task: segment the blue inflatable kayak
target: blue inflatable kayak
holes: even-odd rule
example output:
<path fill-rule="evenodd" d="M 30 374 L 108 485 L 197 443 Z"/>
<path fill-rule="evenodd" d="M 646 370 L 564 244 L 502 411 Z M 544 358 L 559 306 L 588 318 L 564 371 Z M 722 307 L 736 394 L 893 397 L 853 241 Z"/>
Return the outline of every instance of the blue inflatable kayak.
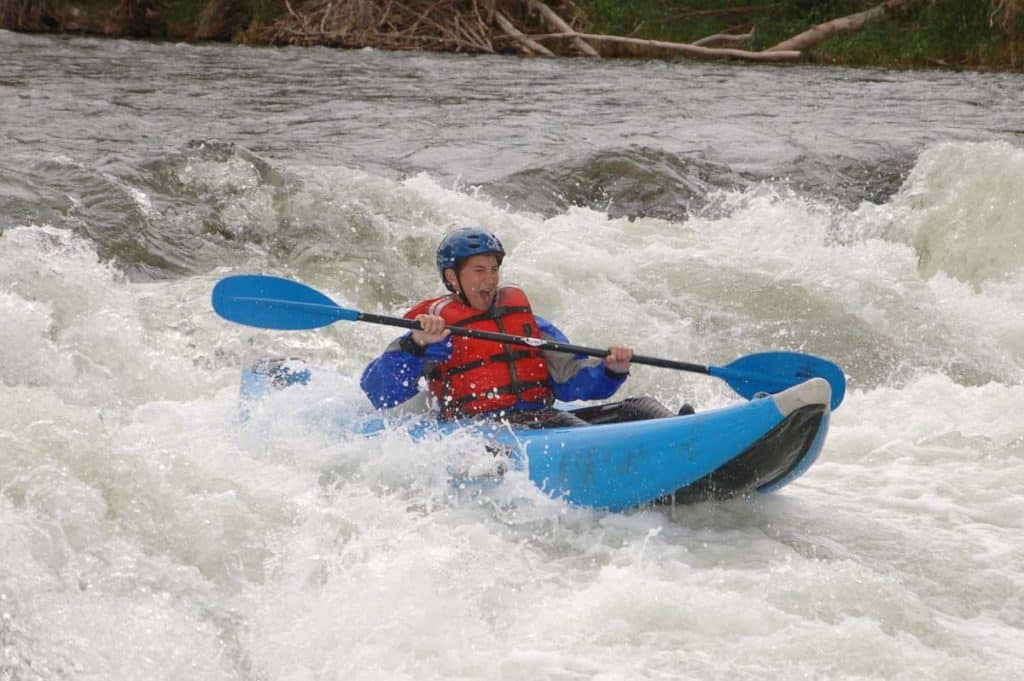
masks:
<path fill-rule="evenodd" d="M 572 428 L 542 428 L 514 427 L 502 422 L 440 422 L 432 418 L 419 421 L 409 429 L 415 437 L 438 437 L 458 430 L 473 429 L 487 442 L 486 451 L 508 456 L 511 467 L 527 468 L 531 481 L 546 493 L 574 505 L 617 511 L 651 503 L 689 503 L 773 491 L 791 482 L 809 468 L 822 450 L 829 423 L 831 390 L 828 381 L 814 377 L 782 392 L 691 415 Z M 263 359 L 242 373 L 242 402 L 250 403 L 272 390 L 309 381 L 310 371 L 302 362 Z M 381 418 L 370 418 L 347 429 L 358 436 L 371 436 L 387 427 Z"/>

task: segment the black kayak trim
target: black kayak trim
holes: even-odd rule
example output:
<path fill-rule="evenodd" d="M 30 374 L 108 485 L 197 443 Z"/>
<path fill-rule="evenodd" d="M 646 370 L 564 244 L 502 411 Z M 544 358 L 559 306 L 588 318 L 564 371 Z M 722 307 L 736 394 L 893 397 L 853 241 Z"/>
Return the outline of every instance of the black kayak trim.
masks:
<path fill-rule="evenodd" d="M 825 405 L 813 404 L 799 408 L 788 415 L 777 425 L 748 448 L 725 464 L 702 478 L 655 501 L 656 504 L 690 504 L 714 500 L 722 500 L 750 494 L 769 486 L 785 477 L 798 467 L 815 442 L 826 413 Z"/>

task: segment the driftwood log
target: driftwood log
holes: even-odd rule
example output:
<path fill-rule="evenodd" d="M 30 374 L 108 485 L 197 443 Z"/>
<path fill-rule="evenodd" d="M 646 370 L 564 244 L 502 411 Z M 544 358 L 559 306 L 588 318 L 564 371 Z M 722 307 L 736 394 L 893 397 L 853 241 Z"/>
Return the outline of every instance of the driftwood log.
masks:
<path fill-rule="evenodd" d="M 547 5 L 539 0 L 529 0 L 530 8 L 538 12 L 551 27 L 555 31 L 567 33 L 573 32 L 573 28 Z M 600 57 L 600 54 L 582 38 L 575 37 L 571 39 L 574 46 L 587 56 L 594 57 Z"/>
<path fill-rule="evenodd" d="M 607 35 L 572 32 L 537 35 L 530 36 L 536 40 L 545 39 L 561 39 L 579 37 L 591 42 L 610 42 L 638 46 L 651 49 L 678 52 L 694 58 L 713 59 L 727 58 L 752 61 L 775 62 L 795 60 L 801 58 L 801 52 L 794 50 L 750 51 L 731 48 L 711 48 L 688 43 L 680 43 Z"/>
<path fill-rule="evenodd" d="M 556 55 L 550 50 L 518 30 L 511 21 L 501 11 L 495 12 L 495 19 L 502 30 L 520 44 L 526 54 L 537 54 L 542 56 L 553 57 Z"/>
<path fill-rule="evenodd" d="M 285 0 L 289 12 L 263 32 L 263 40 L 272 43 L 366 47 L 486 53 L 518 52 L 526 55 L 552 57 L 558 54 L 580 54 L 592 57 L 601 57 L 600 45 L 628 45 L 634 55 L 651 56 L 674 53 L 697 59 L 728 59 L 761 62 L 798 61 L 804 52 L 837 33 L 856 31 L 868 23 L 901 10 L 914 0 L 887 0 L 869 10 L 827 21 L 760 52 L 739 48 L 753 39 L 754 32 L 749 23 L 735 28 L 749 28 L 745 33 L 722 32 L 688 44 L 585 32 L 579 25 L 578 11 L 571 0 Z M 690 11 L 689 16 L 750 14 L 769 10 L 777 4 Z M 999 0 L 1016 3 L 1022 0 Z M 616 52 L 610 47 L 604 53 Z"/>
<path fill-rule="evenodd" d="M 514 51 L 533 56 L 553 57 L 558 53 L 601 57 L 601 52 L 594 46 L 608 42 L 633 46 L 651 54 L 672 52 L 700 59 L 733 59 L 774 62 L 798 60 L 800 53 L 792 50 L 757 52 L 729 47 L 711 47 L 715 44 L 737 45 L 752 38 L 752 33 L 709 36 L 698 44 L 679 43 L 582 32 L 575 24 L 578 20 L 572 0 L 318 0 L 284 0 L 288 12 L 263 32 L 263 39 L 269 43 L 306 45 L 321 44 L 343 47 L 378 47 L 382 49 L 417 49 L 487 53 Z"/>
<path fill-rule="evenodd" d="M 702 38 L 692 43 L 694 46 L 703 47 L 708 47 L 724 45 L 737 45 L 751 42 L 756 32 L 752 29 L 744 33 L 719 33 Z"/>
<path fill-rule="evenodd" d="M 815 26 L 808 30 L 790 38 L 767 49 L 766 52 L 787 51 L 803 51 L 838 33 L 856 31 L 868 23 L 884 17 L 904 8 L 910 0 L 888 0 L 881 4 L 864 11 L 835 19 Z"/>

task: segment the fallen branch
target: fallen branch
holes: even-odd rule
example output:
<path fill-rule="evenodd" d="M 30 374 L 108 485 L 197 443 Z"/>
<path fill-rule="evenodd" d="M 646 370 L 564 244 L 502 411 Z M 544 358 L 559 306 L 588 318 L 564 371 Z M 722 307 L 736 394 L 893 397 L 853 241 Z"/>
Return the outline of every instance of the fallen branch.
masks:
<path fill-rule="evenodd" d="M 870 9 L 823 23 L 767 49 L 766 52 L 773 52 L 793 50 L 805 50 L 838 33 L 855 31 L 872 21 L 882 18 L 895 11 L 903 8 L 910 0 L 889 0 Z"/>
<path fill-rule="evenodd" d="M 494 49 L 489 36 L 485 33 L 477 33 L 475 30 L 474 33 L 478 35 L 482 45 L 485 50 L 490 53 L 494 53 Z M 485 27 L 487 23 L 480 13 L 480 9 L 477 0 L 473 0 L 473 10 L 479 27 Z M 493 17 L 494 7 L 493 0 L 489 0 L 488 5 L 490 12 L 490 16 Z"/>
<path fill-rule="evenodd" d="M 752 41 L 754 37 L 754 31 L 752 28 L 750 31 L 740 34 L 720 33 L 708 36 L 693 42 L 692 45 L 700 47 L 709 47 L 714 45 L 729 44 L 735 45 Z"/>
<path fill-rule="evenodd" d="M 573 30 L 572 0 L 284 0 L 285 14 L 261 32 L 261 37 L 270 44 L 321 45 L 354 48 L 369 46 L 381 49 L 422 49 L 480 53 L 513 52 L 554 57 L 555 53 L 600 56 L 597 44 L 616 43 L 630 46 L 647 53 L 679 53 L 701 59 L 727 58 L 754 61 L 788 61 L 800 58 L 799 51 L 778 50 L 768 53 L 707 46 L 713 38 L 716 42 L 736 44 L 750 36 L 725 33 L 716 38 L 711 36 L 697 44 L 665 42 L 632 37 L 589 34 Z M 557 27 L 549 36 L 538 36 L 551 26 Z M 745 23 L 727 30 L 743 30 Z"/>
<path fill-rule="evenodd" d="M 554 30 L 568 33 L 573 31 L 572 27 L 546 4 L 540 0 L 529 0 L 530 7 L 538 11 L 545 20 Z M 592 57 L 600 57 L 600 55 L 594 48 L 581 38 L 571 38 L 572 42 L 574 46 L 586 55 Z"/>
<path fill-rule="evenodd" d="M 756 52 L 727 48 L 715 48 L 703 47 L 687 43 L 679 43 L 614 36 L 610 35 L 571 32 L 529 36 L 534 39 L 565 38 L 578 37 L 594 42 L 611 42 L 679 52 L 695 58 L 713 59 L 718 58 L 729 58 L 752 61 L 776 62 L 798 60 L 801 56 L 801 52 L 794 50 L 780 50 Z"/>
<path fill-rule="evenodd" d="M 437 29 L 443 33 L 447 33 L 449 29 L 429 17 L 430 10 L 423 12 L 411 9 L 400 3 L 395 3 L 399 9 L 417 18 L 415 22 L 408 30 L 411 32 L 415 32 L 421 24 L 425 22 Z M 436 2 L 431 9 L 436 8 L 441 2 Z"/>
<path fill-rule="evenodd" d="M 500 10 L 495 13 L 495 19 L 501 29 L 508 35 L 521 45 L 528 54 L 538 54 L 549 57 L 555 57 L 554 53 L 539 43 L 519 31 L 505 15 Z"/>

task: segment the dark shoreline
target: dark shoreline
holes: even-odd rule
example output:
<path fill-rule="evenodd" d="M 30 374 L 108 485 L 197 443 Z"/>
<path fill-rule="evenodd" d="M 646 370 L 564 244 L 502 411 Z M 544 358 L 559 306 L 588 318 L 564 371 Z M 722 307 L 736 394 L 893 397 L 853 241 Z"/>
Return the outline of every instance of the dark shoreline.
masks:
<path fill-rule="evenodd" d="M 313 0 L 309 2 L 273 0 L 0 0 L 0 28 L 20 32 L 195 42 L 226 42 L 250 45 L 322 45 L 334 47 L 455 52 L 531 53 L 509 33 L 480 37 L 479 41 L 433 36 L 374 32 L 347 17 L 339 18 L 335 7 L 348 4 L 360 11 L 379 8 L 375 0 Z M 949 0 L 941 11 L 928 2 L 910 0 L 905 8 L 855 32 L 841 33 L 803 51 L 795 63 L 908 69 L 923 68 L 1024 71 L 1024 3 L 1011 0 L 998 4 L 1007 14 L 998 16 L 986 0 Z M 569 17 L 575 31 L 657 41 L 691 44 L 713 34 L 726 37 L 749 36 L 739 49 L 754 54 L 843 12 L 877 5 L 879 0 L 827 0 L 816 3 L 805 0 L 691 0 L 687 3 L 711 8 L 682 14 L 666 10 L 669 0 L 638 0 L 632 3 L 610 3 L 605 0 L 563 0 L 561 5 L 548 1 Z M 491 6 L 506 14 L 523 33 L 537 36 L 554 55 L 579 55 L 579 41 L 556 38 L 526 0 L 490 0 Z M 693 56 L 649 45 L 593 41 L 602 58 L 685 58 Z M 322 30 L 329 15 L 341 28 Z M 803 5 L 818 9 L 798 11 Z M 701 58 L 728 58 L 725 54 Z"/>

